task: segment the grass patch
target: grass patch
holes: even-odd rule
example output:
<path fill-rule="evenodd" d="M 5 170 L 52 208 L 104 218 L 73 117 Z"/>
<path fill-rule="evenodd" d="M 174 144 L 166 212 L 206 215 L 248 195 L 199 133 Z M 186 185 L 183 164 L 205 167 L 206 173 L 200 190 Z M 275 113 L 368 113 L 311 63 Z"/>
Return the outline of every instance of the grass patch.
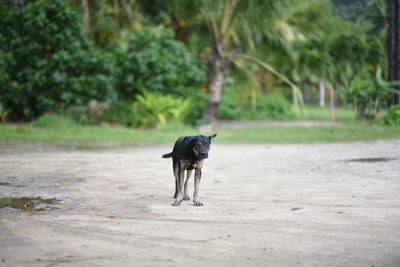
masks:
<path fill-rule="evenodd" d="M 304 113 L 298 117 L 298 119 L 315 120 L 330 120 L 330 111 L 329 107 L 324 107 L 322 108 L 316 105 L 306 105 L 304 111 Z M 356 119 L 354 110 L 346 108 L 340 107 L 336 107 L 334 113 L 335 117 L 335 121 L 345 123 L 351 123 L 356 122 Z"/>
<path fill-rule="evenodd" d="M 47 113 L 42 116 L 36 120 L 35 120 L 31 123 L 33 127 L 42 128 L 49 128 L 53 129 L 62 128 L 67 129 L 80 127 L 77 123 L 70 119 L 56 114 L 51 113 Z"/>
<path fill-rule="evenodd" d="M 286 126 L 250 127 L 235 129 L 224 129 L 222 132 L 221 142 L 232 143 L 242 142 L 249 143 L 273 143 L 277 144 L 294 143 L 317 143 L 361 141 L 383 139 L 400 138 L 400 127 L 390 127 L 368 126 L 357 125 L 355 126 L 332 126 L 328 127 L 322 126 L 305 127 L 303 126 Z"/>
<path fill-rule="evenodd" d="M 107 143 L 117 143 L 120 145 L 142 143 L 173 143 L 179 136 L 186 135 L 195 135 L 199 134 L 195 128 L 180 125 L 170 126 L 155 130 L 139 130 L 125 127 L 102 125 L 104 126 L 83 126 L 75 125 L 74 127 L 66 128 L 47 127 L 41 128 L 30 125 L 0 125 L 0 140 L 25 140 L 55 142 L 63 142 L 67 144 L 77 144 L 75 147 L 90 148 Z M 295 126 L 267 126 L 217 129 L 212 132 L 217 132 L 218 136 L 214 141 L 218 143 L 270 143 L 274 144 L 295 143 L 339 142 L 359 141 L 381 139 L 400 138 L 400 127 L 365 126 L 367 125 L 355 124 L 357 125 L 333 126 L 315 126 L 311 127 Z"/>

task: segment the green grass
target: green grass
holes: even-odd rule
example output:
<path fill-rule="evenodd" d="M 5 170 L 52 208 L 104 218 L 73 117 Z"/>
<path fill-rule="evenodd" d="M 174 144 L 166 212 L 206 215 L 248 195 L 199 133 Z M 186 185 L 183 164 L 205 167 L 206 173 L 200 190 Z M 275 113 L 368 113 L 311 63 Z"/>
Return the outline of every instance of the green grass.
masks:
<path fill-rule="evenodd" d="M 35 127 L 31 125 L 0 125 L 0 140 L 26 140 L 62 143 L 84 149 L 106 144 L 118 146 L 129 144 L 146 143 L 171 143 L 175 141 L 178 136 L 199 134 L 195 128 L 179 126 L 180 127 L 168 127 L 156 130 L 139 130 L 130 128 L 113 126 L 75 126 L 67 128 L 62 127 L 54 128 L 45 128 Z M 365 126 L 357 123 L 357 125 L 333 126 L 328 127 L 324 126 L 304 127 L 300 126 L 269 126 L 215 129 L 213 132 L 217 132 L 218 136 L 214 141 L 218 143 L 274 143 L 278 144 L 291 143 L 341 142 L 382 139 L 400 138 L 400 127 Z"/>
<path fill-rule="evenodd" d="M 298 119 L 317 120 L 330 120 L 330 111 L 329 106 L 327 107 L 322 108 L 316 105 L 306 105 L 304 111 L 304 113 L 298 117 Z M 334 113 L 335 117 L 335 121 L 343 123 L 351 123 L 356 122 L 355 114 L 354 110 L 340 107 L 336 107 Z"/>
<path fill-rule="evenodd" d="M 133 145 L 139 143 L 173 143 L 179 136 L 188 135 L 195 135 L 199 134 L 195 128 L 179 124 L 151 130 L 140 130 L 126 127 L 105 125 L 99 126 L 83 126 L 76 123 L 69 119 L 53 114 L 46 114 L 30 124 L 21 124 L 17 125 L 13 124 L 0 125 L 0 140 L 22 140 L 52 142 L 58 145 L 83 149 L 89 149 L 106 146 L 116 146 Z M 347 123 L 335 126 L 314 126 L 310 127 L 298 126 L 268 126 L 236 127 L 215 129 L 212 133 L 217 132 L 219 137 L 214 140 L 219 143 L 274 143 L 278 144 L 291 143 L 339 142 L 395 138 L 400 138 L 400 127 L 388 127 L 364 124 L 358 122 L 351 124 Z M 343 113 L 343 120 L 348 114 Z M 310 109 L 312 114 L 314 109 Z"/>
<path fill-rule="evenodd" d="M 221 131 L 221 142 L 234 143 L 246 142 L 251 143 L 274 143 L 278 144 L 291 143 L 309 143 L 332 142 L 364 141 L 369 140 L 383 139 L 400 138 L 400 127 L 391 127 L 369 126 L 355 125 L 357 126 L 329 126 L 331 127 L 319 126 L 308 127 L 300 126 L 290 126 L 284 127 L 280 126 L 260 127 L 249 127 L 238 129 L 225 129 Z"/>

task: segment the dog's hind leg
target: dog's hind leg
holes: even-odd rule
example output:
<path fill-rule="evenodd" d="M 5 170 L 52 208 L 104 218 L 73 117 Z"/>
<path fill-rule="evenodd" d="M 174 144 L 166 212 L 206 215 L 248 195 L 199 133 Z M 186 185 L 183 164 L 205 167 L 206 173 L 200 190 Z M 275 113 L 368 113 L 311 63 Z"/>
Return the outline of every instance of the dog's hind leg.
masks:
<path fill-rule="evenodd" d="M 177 183 L 179 182 L 178 179 L 178 166 L 174 166 L 173 169 L 173 171 L 175 179 L 175 192 L 173 198 L 176 198 L 177 197 L 179 184 Z"/>
<path fill-rule="evenodd" d="M 188 201 L 186 200 L 190 200 L 190 197 L 188 195 L 188 182 L 191 176 L 192 170 L 187 170 L 186 179 L 184 185 L 184 191 L 183 200 Z"/>
<path fill-rule="evenodd" d="M 177 185 L 178 185 L 177 195 L 174 203 L 171 204 L 174 206 L 179 206 L 183 199 L 182 188 L 183 190 L 184 174 L 185 169 L 184 171 L 183 165 L 182 167 L 180 163 L 179 166 L 177 173 L 178 179 L 177 179 L 178 181 Z"/>

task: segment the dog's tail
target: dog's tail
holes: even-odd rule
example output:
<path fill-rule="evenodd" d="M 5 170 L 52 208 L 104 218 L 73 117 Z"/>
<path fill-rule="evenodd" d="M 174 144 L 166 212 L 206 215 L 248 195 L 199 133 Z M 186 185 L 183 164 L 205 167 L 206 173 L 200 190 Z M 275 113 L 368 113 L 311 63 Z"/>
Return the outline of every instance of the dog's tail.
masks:
<path fill-rule="evenodd" d="M 172 157 L 172 153 L 173 152 L 162 155 L 162 158 L 168 158 Z"/>

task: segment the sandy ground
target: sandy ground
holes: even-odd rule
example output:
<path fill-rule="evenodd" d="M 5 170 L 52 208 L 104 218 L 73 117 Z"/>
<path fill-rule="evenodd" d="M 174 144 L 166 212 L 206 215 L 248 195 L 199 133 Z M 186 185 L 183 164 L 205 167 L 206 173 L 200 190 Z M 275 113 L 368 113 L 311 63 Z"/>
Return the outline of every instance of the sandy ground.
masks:
<path fill-rule="evenodd" d="M 180 207 L 172 207 L 174 184 L 170 159 L 163 159 L 159 156 L 171 150 L 172 145 L 129 148 L 85 152 L 51 147 L 39 144 L 21 145 L 0 144 L 0 197 L 36 197 L 61 199 L 57 209 L 42 211 L 27 211 L 8 208 L 0 209 L 0 266 L 369 266 L 400 266 L 400 140 L 334 144 L 295 145 L 213 145 L 209 157 L 204 166 L 200 194 L 204 207 L 194 207 L 191 201 L 183 202 Z"/>

